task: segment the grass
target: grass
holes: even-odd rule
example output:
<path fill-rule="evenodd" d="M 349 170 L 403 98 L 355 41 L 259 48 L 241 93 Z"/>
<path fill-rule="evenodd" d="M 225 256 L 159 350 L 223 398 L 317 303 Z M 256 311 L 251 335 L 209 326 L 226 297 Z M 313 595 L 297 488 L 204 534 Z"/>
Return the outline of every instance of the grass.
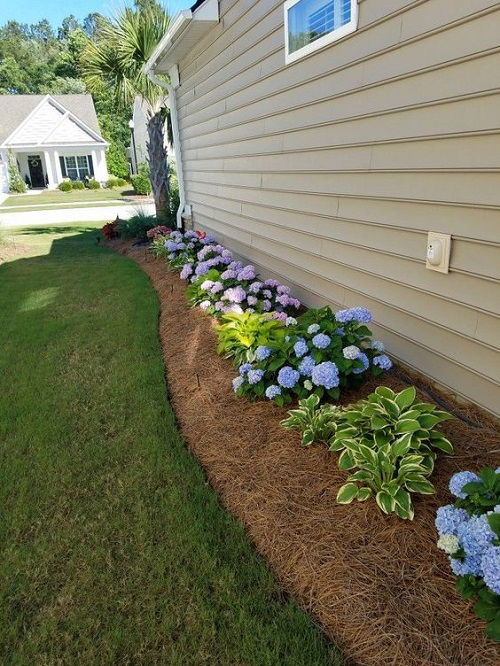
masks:
<path fill-rule="evenodd" d="M 125 186 L 112 189 L 84 190 L 76 190 L 69 192 L 63 192 L 59 190 L 48 190 L 36 195 L 11 195 L 2 203 L 2 207 L 11 206 L 36 206 L 44 204 L 58 204 L 75 203 L 112 200 L 117 200 L 131 195 L 135 195 L 129 184 Z"/>
<path fill-rule="evenodd" d="M 200 466 L 184 446 L 168 403 L 157 332 L 158 300 L 146 276 L 133 261 L 95 245 L 95 224 L 17 230 L 15 240 L 30 256 L 0 265 L 0 414 L 0 498 L 3 514 L 0 524 L 0 662 L 5 666 L 108 664 L 188 666 L 338 666 L 342 660 L 306 614 L 279 587 L 269 569 L 250 544 L 241 525 L 221 507 Z"/>

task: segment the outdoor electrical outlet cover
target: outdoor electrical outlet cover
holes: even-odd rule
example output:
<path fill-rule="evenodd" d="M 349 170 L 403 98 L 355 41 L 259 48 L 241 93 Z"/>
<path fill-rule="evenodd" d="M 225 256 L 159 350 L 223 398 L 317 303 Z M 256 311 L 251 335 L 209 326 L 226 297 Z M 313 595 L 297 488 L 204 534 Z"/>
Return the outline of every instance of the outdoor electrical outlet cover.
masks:
<path fill-rule="evenodd" d="M 428 232 L 426 259 L 426 267 L 427 269 L 445 273 L 449 273 L 449 264 L 451 245 L 451 235 L 434 232 Z"/>

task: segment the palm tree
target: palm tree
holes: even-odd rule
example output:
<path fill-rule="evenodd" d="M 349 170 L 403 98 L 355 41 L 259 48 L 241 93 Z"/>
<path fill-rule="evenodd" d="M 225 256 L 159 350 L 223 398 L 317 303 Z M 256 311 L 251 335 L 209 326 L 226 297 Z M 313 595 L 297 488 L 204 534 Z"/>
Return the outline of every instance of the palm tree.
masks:
<path fill-rule="evenodd" d="M 169 187 L 168 180 L 167 151 L 164 144 L 164 127 L 168 112 L 165 102 L 165 90 L 159 86 L 152 83 L 143 73 L 143 68 L 169 26 L 170 16 L 161 6 L 152 2 L 125 9 L 114 19 L 100 22 L 97 39 L 88 41 L 81 59 L 82 70 L 88 89 L 92 92 L 99 92 L 104 86 L 112 91 L 119 106 L 130 108 L 137 94 L 142 98 L 146 112 L 148 132 L 148 161 L 157 216 L 163 214 L 169 208 Z"/>

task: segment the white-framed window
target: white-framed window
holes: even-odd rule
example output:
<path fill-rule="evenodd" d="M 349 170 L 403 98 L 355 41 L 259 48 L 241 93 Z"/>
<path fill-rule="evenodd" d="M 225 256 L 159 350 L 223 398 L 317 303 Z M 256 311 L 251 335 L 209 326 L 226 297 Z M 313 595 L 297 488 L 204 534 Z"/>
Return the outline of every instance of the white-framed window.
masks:
<path fill-rule="evenodd" d="M 285 59 L 288 64 L 329 44 L 356 30 L 358 21 L 358 0 L 287 0 L 284 4 L 285 32 Z"/>
<path fill-rule="evenodd" d="M 75 181 L 79 180 L 82 181 L 91 174 L 88 158 L 88 156 L 84 155 L 82 156 L 64 156 L 64 158 L 67 176 L 70 180 Z"/>

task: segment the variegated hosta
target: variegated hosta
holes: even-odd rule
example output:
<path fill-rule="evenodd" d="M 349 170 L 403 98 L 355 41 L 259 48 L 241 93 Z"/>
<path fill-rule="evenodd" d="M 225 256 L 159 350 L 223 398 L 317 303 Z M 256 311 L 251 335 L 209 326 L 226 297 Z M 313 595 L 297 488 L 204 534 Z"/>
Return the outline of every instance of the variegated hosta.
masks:
<path fill-rule="evenodd" d="M 374 495 L 378 505 L 386 513 L 396 512 L 399 517 L 412 519 L 414 514 L 410 496 L 412 492 L 430 494 L 434 492 L 434 486 L 427 480 L 433 470 L 437 450 L 452 454 L 453 448 L 447 437 L 433 428 L 439 423 L 452 417 L 449 413 L 436 409 L 434 404 L 417 402 L 415 388 L 411 386 L 397 394 L 387 387 L 378 387 L 374 393 L 337 415 L 335 435 L 330 445 L 331 451 L 342 451 L 339 461 L 340 470 L 359 469 L 347 479 L 346 484 L 340 489 L 337 498 L 338 503 L 349 503 L 356 499 L 363 501 Z"/>
<path fill-rule="evenodd" d="M 299 409 L 294 409 L 289 411 L 290 417 L 280 422 L 282 426 L 288 429 L 298 429 L 302 430 L 302 445 L 307 446 L 315 442 L 327 444 L 335 432 L 335 415 L 340 409 L 328 404 L 318 408 L 320 400 L 319 396 L 312 394 L 313 395 L 299 401 Z"/>

